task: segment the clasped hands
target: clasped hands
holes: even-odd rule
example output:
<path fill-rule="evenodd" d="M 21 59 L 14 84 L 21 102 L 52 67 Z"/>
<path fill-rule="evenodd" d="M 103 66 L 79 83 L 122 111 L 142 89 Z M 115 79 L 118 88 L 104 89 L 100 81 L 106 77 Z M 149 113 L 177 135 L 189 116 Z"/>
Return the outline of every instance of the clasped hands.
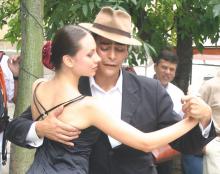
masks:
<path fill-rule="evenodd" d="M 203 100 L 202 99 L 201 97 L 197 96 L 189 95 L 185 95 L 187 96 L 182 97 L 182 109 L 184 113 L 184 117 L 190 117 L 196 119 L 202 124 L 203 128 L 204 128 L 209 124 L 211 119 L 212 113 L 211 107 Z"/>

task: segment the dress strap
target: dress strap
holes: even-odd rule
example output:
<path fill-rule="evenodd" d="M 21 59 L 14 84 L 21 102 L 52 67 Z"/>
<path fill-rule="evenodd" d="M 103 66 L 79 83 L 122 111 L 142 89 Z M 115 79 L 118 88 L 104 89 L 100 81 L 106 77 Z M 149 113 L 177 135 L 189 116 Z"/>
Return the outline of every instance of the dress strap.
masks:
<path fill-rule="evenodd" d="M 36 92 L 36 91 L 39 86 L 43 81 L 42 81 L 38 83 L 35 88 L 33 94 L 33 101 L 37 110 L 38 110 L 39 114 L 41 114 L 40 108 L 38 107 L 37 102 L 40 106 L 44 111 L 45 112 L 46 111 L 45 107 L 41 104 L 37 97 Z"/>
<path fill-rule="evenodd" d="M 77 97 L 69 100 L 65 102 L 59 104 L 53 107 L 48 110 L 45 110 L 45 112 L 39 115 L 36 120 L 37 121 L 41 119 L 44 119 L 46 115 L 47 117 L 48 113 L 62 105 L 65 107 L 68 106 L 68 105 L 80 100 L 86 97 L 84 96 L 86 95 L 81 95 Z"/>

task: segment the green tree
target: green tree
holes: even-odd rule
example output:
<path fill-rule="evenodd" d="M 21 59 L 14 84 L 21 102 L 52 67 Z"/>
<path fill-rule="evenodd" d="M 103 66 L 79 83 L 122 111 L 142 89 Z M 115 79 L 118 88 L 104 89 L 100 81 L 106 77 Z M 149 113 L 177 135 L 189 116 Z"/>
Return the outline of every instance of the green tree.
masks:
<path fill-rule="evenodd" d="M 205 0 L 193 0 L 195 1 L 188 0 L 184 0 L 178 5 L 176 13 L 176 21 L 177 43 L 176 45 L 177 49 L 177 53 L 180 59 L 180 66 L 177 70 L 177 74 L 175 80 L 176 82 L 184 92 L 187 92 L 188 84 L 191 78 L 192 63 L 193 53 L 193 49 L 192 44 L 194 42 L 199 51 L 203 52 L 202 51 L 204 47 L 203 45 L 206 40 L 210 39 L 212 43 L 216 43 L 219 38 L 220 27 L 219 29 L 220 23 L 220 18 L 213 13 L 213 5 L 209 1 Z"/>
<path fill-rule="evenodd" d="M 30 105 L 32 89 L 32 84 L 36 79 L 38 77 L 42 77 L 43 74 L 41 60 L 41 50 L 43 42 L 43 30 L 42 26 L 43 22 L 43 0 L 37 0 L 39 1 L 31 0 L 22 0 L 20 5 L 21 7 L 21 22 L 22 40 L 21 55 L 22 59 L 20 72 L 19 79 L 19 84 L 17 101 L 20 101 L 16 103 L 15 116 L 20 114 Z M 27 170 L 32 161 L 33 157 L 33 151 L 18 147 L 12 144 L 11 148 L 10 169 L 10 174 L 17 174 L 26 173 Z"/>

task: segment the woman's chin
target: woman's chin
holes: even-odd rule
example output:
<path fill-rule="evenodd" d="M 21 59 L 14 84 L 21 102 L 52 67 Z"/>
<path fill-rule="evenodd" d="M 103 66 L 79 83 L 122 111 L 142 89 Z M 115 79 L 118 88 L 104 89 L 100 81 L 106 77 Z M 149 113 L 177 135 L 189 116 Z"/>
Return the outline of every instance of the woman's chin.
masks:
<path fill-rule="evenodd" d="M 95 76 L 96 72 L 91 73 L 84 76 L 92 77 Z"/>

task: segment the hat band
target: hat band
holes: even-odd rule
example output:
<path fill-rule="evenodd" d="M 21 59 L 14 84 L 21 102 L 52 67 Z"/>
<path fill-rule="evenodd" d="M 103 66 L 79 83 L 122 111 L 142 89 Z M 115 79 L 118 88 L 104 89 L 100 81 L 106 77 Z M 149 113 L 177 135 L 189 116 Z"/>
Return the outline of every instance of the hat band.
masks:
<path fill-rule="evenodd" d="M 131 38 L 131 34 L 128 32 L 118 29 L 106 26 L 101 24 L 95 23 L 94 22 L 93 27 L 103 30 L 104 31 L 105 31 L 109 32 L 114 33 L 125 36 L 129 38 Z"/>

